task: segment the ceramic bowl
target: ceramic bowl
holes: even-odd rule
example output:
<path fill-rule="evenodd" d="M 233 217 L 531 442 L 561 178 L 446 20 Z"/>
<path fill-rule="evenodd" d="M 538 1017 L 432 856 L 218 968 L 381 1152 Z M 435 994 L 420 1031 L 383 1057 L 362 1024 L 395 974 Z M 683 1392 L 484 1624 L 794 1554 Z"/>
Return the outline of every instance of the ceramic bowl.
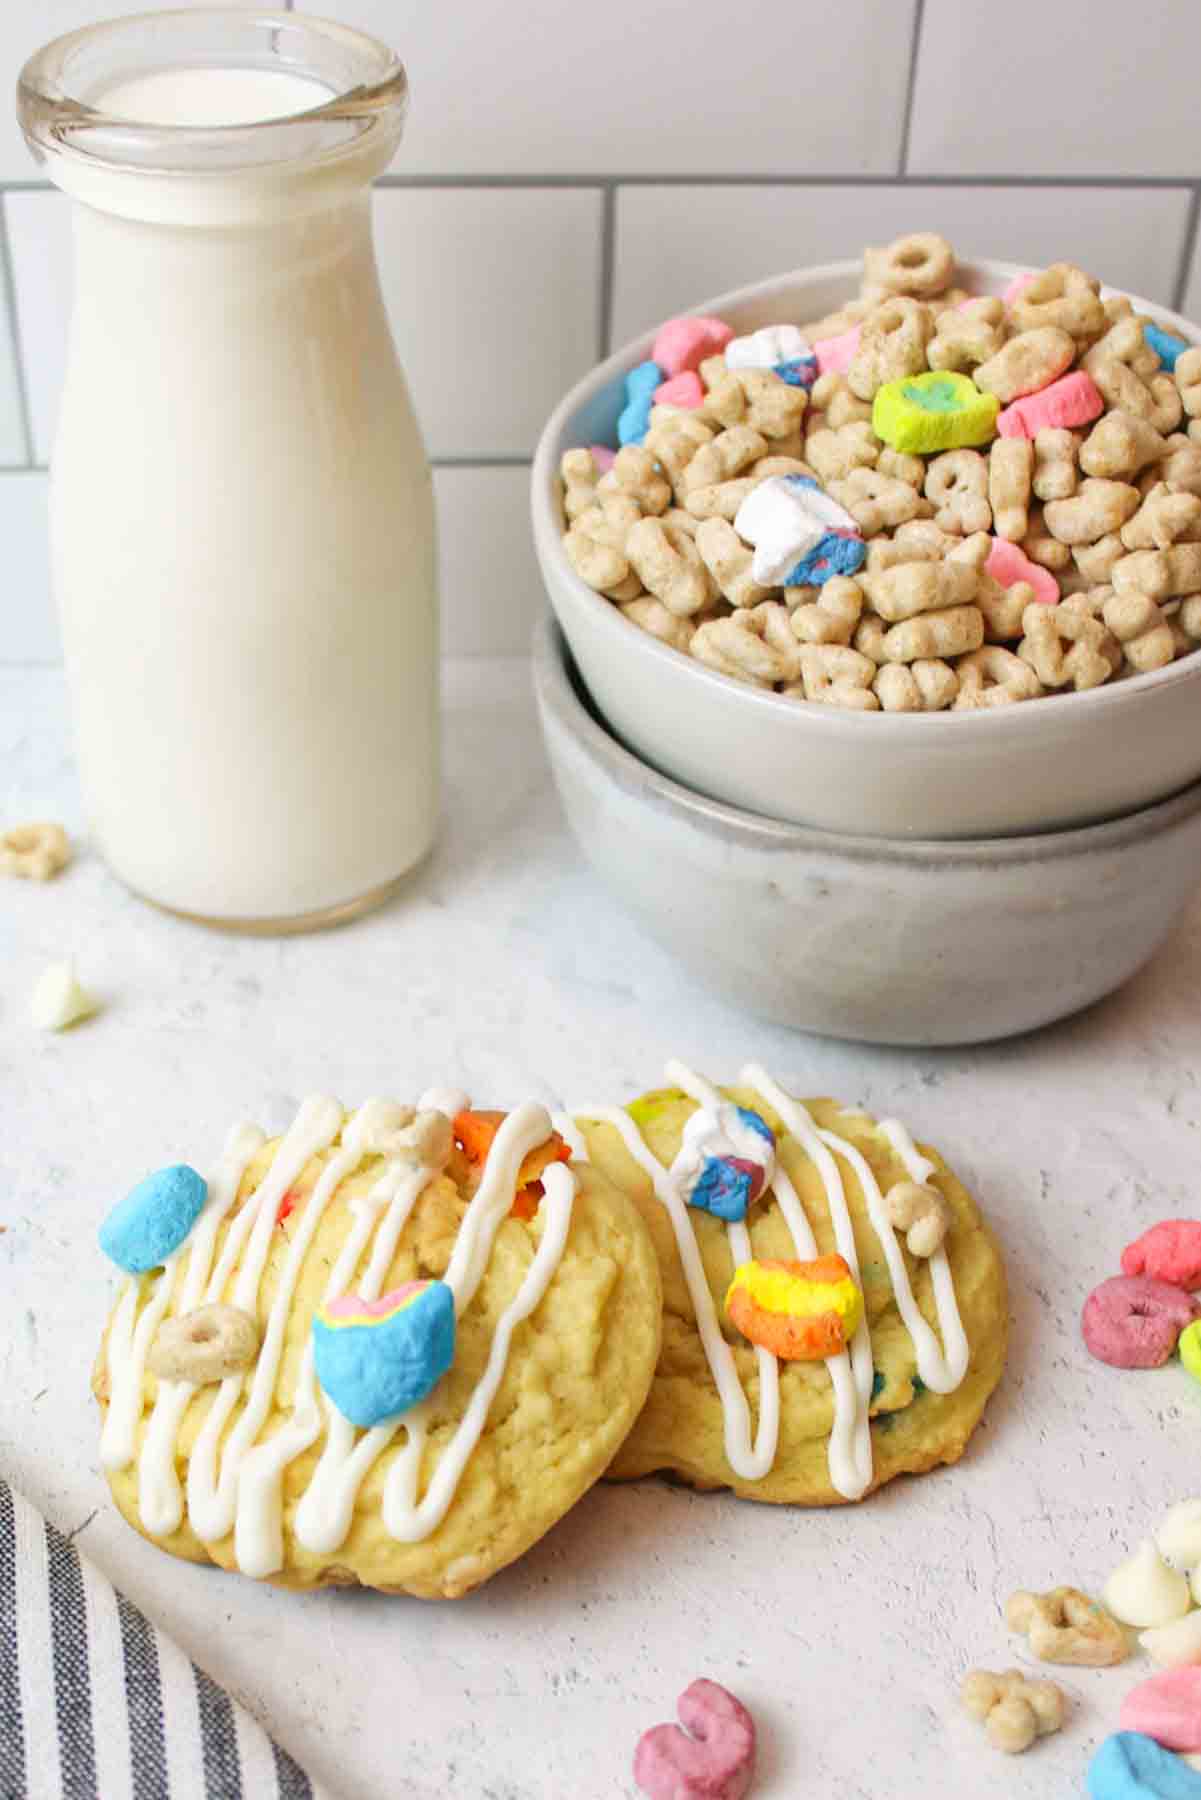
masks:
<path fill-rule="evenodd" d="M 1008 1037 L 1070 1014 L 1118 987 L 1157 950 L 1201 880 L 1201 782 L 1169 800 L 1107 823 L 1036 836 L 956 843 L 847 836 L 768 820 L 700 796 L 652 769 L 611 736 L 588 704 L 560 630 L 548 620 L 536 634 L 533 670 L 546 747 L 568 820 L 587 858 L 615 895 L 654 937 L 701 981 L 754 1014 L 807 1031 L 882 1044 L 951 1045 Z"/>
<path fill-rule="evenodd" d="M 1201 652 L 1161 670 L 1093 690 L 990 711 L 930 714 L 862 714 L 788 701 L 718 674 L 638 629 L 576 576 L 564 554 L 556 469 L 564 449 L 593 442 L 614 442 L 624 372 L 649 356 L 653 336 L 647 334 L 599 366 L 567 394 L 542 433 L 532 472 L 532 525 L 545 585 L 589 692 L 615 733 L 651 765 L 699 792 L 770 818 L 859 835 L 950 839 L 1045 831 L 1116 816 L 1181 789 L 1201 775 Z M 813 320 L 834 309 L 857 291 L 862 265 L 849 261 L 787 275 L 718 297 L 696 310 L 721 316 L 743 333 L 783 319 Z M 962 281 L 978 292 L 1001 292 L 1019 268 L 992 261 L 959 265 Z M 1201 331 L 1163 308 L 1136 298 L 1135 303 L 1179 334 L 1201 344 Z"/>

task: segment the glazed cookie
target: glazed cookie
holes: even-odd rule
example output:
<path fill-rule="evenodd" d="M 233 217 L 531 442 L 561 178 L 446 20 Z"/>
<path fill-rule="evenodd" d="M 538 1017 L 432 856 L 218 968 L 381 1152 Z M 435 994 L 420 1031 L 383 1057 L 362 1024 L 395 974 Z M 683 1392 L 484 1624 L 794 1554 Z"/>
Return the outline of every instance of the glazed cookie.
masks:
<path fill-rule="evenodd" d="M 270 1142 L 254 1125 L 237 1126 L 208 1181 L 181 1165 L 141 1182 L 105 1222 L 101 1243 L 130 1276 L 106 1329 L 92 1384 L 103 1414 L 101 1461 L 126 1521 L 168 1552 L 297 1588 L 353 1583 L 428 1597 L 461 1596 L 532 1546 L 604 1471 L 646 1400 L 660 1343 L 661 1286 L 653 1244 L 636 1206 L 595 1167 L 567 1160 L 580 1145 L 568 1120 L 560 1137 L 543 1107 L 529 1102 L 509 1114 L 472 1112 L 464 1096 L 432 1091 L 415 1109 L 373 1099 L 352 1115 L 328 1097 L 305 1100 L 286 1135 Z"/>
<path fill-rule="evenodd" d="M 744 1069 L 740 1084 L 720 1091 L 679 1063 L 666 1069 L 672 1087 L 648 1094 L 628 1107 L 578 1110 L 593 1166 L 630 1195 L 644 1215 L 660 1258 L 665 1298 L 663 1345 L 648 1404 L 609 1470 L 618 1479 L 668 1471 L 700 1488 L 729 1487 L 744 1498 L 809 1505 L 856 1500 L 899 1474 L 958 1460 L 1003 1369 L 1008 1323 L 1006 1280 L 997 1245 L 970 1196 L 935 1154 L 916 1146 L 903 1125 L 821 1100 L 800 1103 L 756 1065 Z"/>

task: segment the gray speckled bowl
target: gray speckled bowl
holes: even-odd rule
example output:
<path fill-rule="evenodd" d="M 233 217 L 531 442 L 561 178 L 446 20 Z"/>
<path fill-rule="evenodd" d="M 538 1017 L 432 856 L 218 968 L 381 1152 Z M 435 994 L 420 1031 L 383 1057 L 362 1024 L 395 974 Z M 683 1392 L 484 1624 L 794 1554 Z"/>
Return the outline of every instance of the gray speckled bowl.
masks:
<path fill-rule="evenodd" d="M 956 842 L 851 837 L 769 820 L 704 798 L 651 769 L 609 734 L 586 703 L 560 630 L 548 619 L 538 629 L 534 649 L 535 685 L 547 749 L 568 819 L 590 863 L 648 931 L 706 984 L 757 1015 L 820 1034 L 884 1044 L 951 1045 L 1006 1037 L 1060 1019 L 1115 989 L 1157 951 L 1201 880 L 1201 782 L 1167 800 L 1106 823 L 1035 836 Z"/>

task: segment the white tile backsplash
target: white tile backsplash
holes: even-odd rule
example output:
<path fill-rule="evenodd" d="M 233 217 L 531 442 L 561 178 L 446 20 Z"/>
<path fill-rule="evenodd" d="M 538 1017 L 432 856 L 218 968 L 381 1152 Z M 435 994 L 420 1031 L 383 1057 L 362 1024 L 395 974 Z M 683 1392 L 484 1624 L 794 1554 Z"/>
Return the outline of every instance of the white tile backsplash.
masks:
<path fill-rule="evenodd" d="M 50 596 L 47 525 L 48 476 L 42 471 L 8 473 L 0 479 L 0 545 L 3 555 L 3 576 L 0 580 L 0 662 L 53 662 L 60 657 L 59 634 Z"/>
<path fill-rule="evenodd" d="M 523 467 L 436 468 L 434 482 L 438 510 L 443 644 L 447 654 L 526 654 L 535 622 L 548 604 L 535 559 L 529 525 L 529 468 Z"/>
<path fill-rule="evenodd" d="M 564 388 L 597 358 L 601 196 L 596 189 L 518 189 L 414 190 L 389 188 L 377 192 L 375 204 L 377 250 L 386 301 L 402 361 L 408 374 L 431 456 L 486 456 L 529 453 L 542 421 Z"/>
<path fill-rule="evenodd" d="M 726 0 L 699 0 L 647 6 L 643 0 L 609 0 L 593 5 L 564 5 L 561 0 L 524 0 L 520 6 L 395 5 L 395 0 L 323 0 L 321 11 L 387 39 L 405 62 L 413 93 L 409 126 L 395 167 L 402 173 L 573 174 L 893 172 L 897 166 L 915 0 L 839 0 L 747 0 L 734 12 Z"/>
<path fill-rule="evenodd" d="M 643 187 L 622 189 L 618 205 L 613 340 L 615 346 L 673 313 L 721 292 L 789 268 L 858 255 L 863 247 L 915 229 L 941 230 L 963 256 L 987 255 L 1035 266 L 1061 258 L 1073 259 L 1108 282 L 1170 304 L 1188 205 L 1186 189 L 1154 189 L 1141 192 L 1135 207 L 1130 192 L 1042 188 L 913 187 Z"/>
<path fill-rule="evenodd" d="M 3 198 L 12 260 L 20 339 L 23 352 L 35 462 L 46 464 L 52 444 L 64 369 L 66 337 L 72 295 L 73 261 L 69 202 L 56 191 L 10 192 Z"/>
<path fill-rule="evenodd" d="M 1167 176 L 1197 174 L 1198 71 L 1201 67 L 1201 9 L 1196 0 L 1142 0 L 1136 10 L 1114 0 L 1006 0 L 1002 9 L 973 0 L 926 0 L 917 68 L 909 158 L 910 173 Z"/>

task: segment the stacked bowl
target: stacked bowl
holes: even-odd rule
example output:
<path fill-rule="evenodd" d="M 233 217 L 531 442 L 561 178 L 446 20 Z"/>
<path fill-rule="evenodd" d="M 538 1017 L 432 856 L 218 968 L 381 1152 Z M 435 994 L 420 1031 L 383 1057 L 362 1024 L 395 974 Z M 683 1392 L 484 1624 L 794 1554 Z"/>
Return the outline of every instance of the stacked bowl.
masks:
<path fill-rule="evenodd" d="M 949 1045 L 1009 1036 L 1065 1016 L 1118 987 L 1161 946 L 1201 881 L 1201 652 L 1111 685 L 1007 707 L 947 713 L 867 713 L 792 701 L 723 676 L 642 631 L 575 575 L 565 552 L 558 466 L 565 449 L 614 440 L 626 372 L 650 356 L 649 335 L 600 365 L 567 394 L 544 428 L 532 471 L 533 531 L 553 614 L 538 630 L 534 673 L 547 751 L 569 821 L 589 861 L 653 936 L 709 985 L 756 1014 L 812 1032 L 879 1043 Z M 857 292 L 861 264 L 850 261 L 792 274 L 722 296 L 700 307 L 745 334 L 786 319 L 802 322 L 833 312 Z M 961 281 L 974 293 L 1001 293 L 1020 270 L 1007 263 L 960 264 Z M 1196 327 L 1134 298 L 1189 342 L 1201 343 Z"/>

